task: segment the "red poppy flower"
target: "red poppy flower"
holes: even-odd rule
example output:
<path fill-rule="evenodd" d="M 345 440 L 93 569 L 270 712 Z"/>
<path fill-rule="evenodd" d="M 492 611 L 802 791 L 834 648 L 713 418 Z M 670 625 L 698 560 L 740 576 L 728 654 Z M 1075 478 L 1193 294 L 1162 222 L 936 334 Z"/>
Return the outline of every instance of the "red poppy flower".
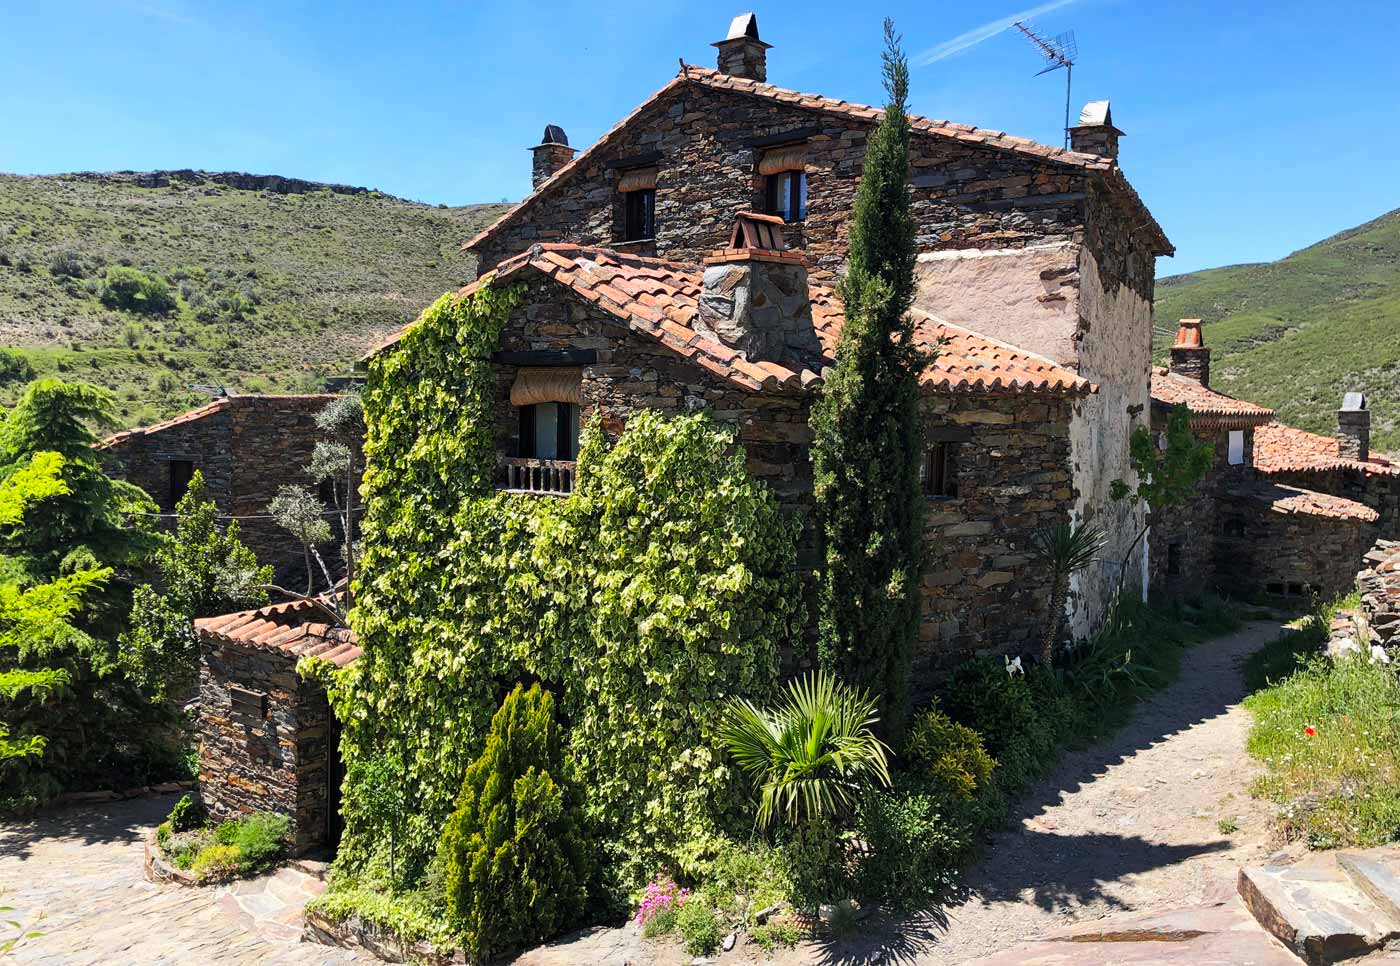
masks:
<path fill-rule="evenodd" d="M 1312 737 L 1316 735 L 1316 729 L 1312 726 L 1307 726 L 1303 729 L 1305 736 Z"/>

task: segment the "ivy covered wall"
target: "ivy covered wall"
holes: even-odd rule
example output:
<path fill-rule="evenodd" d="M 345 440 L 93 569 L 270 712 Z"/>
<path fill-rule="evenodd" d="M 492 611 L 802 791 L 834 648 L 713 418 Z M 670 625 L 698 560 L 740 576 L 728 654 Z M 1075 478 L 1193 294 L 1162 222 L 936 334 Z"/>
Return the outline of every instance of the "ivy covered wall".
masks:
<path fill-rule="evenodd" d="M 367 420 L 364 551 L 352 621 L 366 653 L 332 689 L 352 779 L 346 790 L 343 861 L 354 867 L 372 861 L 391 837 L 369 788 L 356 787 L 354 762 L 389 756 L 409 798 L 393 835 L 412 878 L 428 865 L 469 764 L 502 697 L 519 680 L 540 680 L 555 693 L 592 827 L 620 884 L 634 883 L 664 861 L 684 861 L 737 820 L 740 783 L 731 780 L 711 728 L 722 702 L 733 694 L 762 699 L 775 685 L 779 648 L 800 626 L 795 555 L 797 524 L 782 512 L 769 487 L 749 477 L 732 429 L 703 415 L 633 414 L 620 438 L 608 440 L 595 420 L 584 436 L 575 493 L 564 499 L 494 493 L 496 377 L 489 359 L 522 295 L 521 287 L 485 285 L 467 297 L 443 296 L 396 347 L 373 361 L 365 401 Z"/>

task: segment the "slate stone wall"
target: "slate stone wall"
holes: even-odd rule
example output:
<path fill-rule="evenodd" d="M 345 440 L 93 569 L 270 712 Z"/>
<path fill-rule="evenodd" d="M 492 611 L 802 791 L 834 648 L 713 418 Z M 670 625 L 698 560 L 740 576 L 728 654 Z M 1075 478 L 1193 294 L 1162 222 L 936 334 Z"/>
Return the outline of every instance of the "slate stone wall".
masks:
<path fill-rule="evenodd" d="M 1254 592 L 1294 597 L 1331 599 L 1351 591 L 1363 557 L 1376 538 L 1373 524 L 1359 521 L 1274 510 L 1256 500 L 1229 495 L 1222 500 L 1219 513 L 1228 521 L 1220 532 L 1218 567 L 1222 585 L 1237 593 Z"/>
<path fill-rule="evenodd" d="M 688 85 L 643 111 L 609 147 L 478 249 L 480 266 L 490 267 L 538 242 L 573 242 L 691 262 L 726 245 L 737 211 L 763 209 L 765 180 L 756 171 L 764 149 L 787 135 L 807 143 L 808 214 L 804 224 L 787 226 L 788 245 L 805 250 L 814 277 L 833 276 L 845 264 L 848 231 L 871 122 L 731 92 Z M 1073 168 L 944 137 L 916 132 L 911 147 L 911 182 L 920 249 L 1018 247 L 1049 240 L 1076 240 L 1084 227 L 1090 176 Z M 622 196 L 615 190 L 621 162 L 657 166 L 656 237 L 652 243 L 621 243 L 623 222 Z"/>
<path fill-rule="evenodd" d="M 924 614 L 916 660 L 916 678 L 924 688 L 959 657 L 978 652 L 1013 652 L 1028 648 L 1040 632 L 1049 594 L 1048 576 L 1026 558 L 1027 540 L 1034 529 L 1067 519 L 1075 498 L 1069 459 L 1069 428 L 1074 402 L 1057 396 L 1011 395 L 928 396 L 924 404 L 931 439 L 958 442 L 958 498 L 930 502 L 928 532 L 932 548 L 923 579 Z M 811 520 L 810 396 L 750 392 L 734 386 L 645 336 L 636 335 L 581 300 L 541 281 L 530 281 L 524 303 L 507 324 L 502 344 L 503 351 L 594 349 L 598 362 L 582 366 L 583 421 L 598 412 L 608 433 L 620 434 L 629 415 L 644 407 L 670 412 L 705 411 L 737 426 L 751 475 L 772 485 L 783 507 L 804 520 L 798 567 L 806 574 L 818 564 L 816 533 Z M 518 453 L 518 414 L 508 401 L 516 366 L 498 365 L 498 448 L 504 456 Z M 811 662 L 811 654 L 790 656 L 794 668 Z"/>
<path fill-rule="evenodd" d="M 1388 540 L 1400 540 L 1400 477 L 1365 473 L 1358 469 L 1342 469 L 1274 472 L 1266 474 L 1270 481 L 1330 494 L 1359 502 L 1378 512 L 1381 517 L 1376 525 L 1379 536 Z"/>
<path fill-rule="evenodd" d="M 198 731 L 200 738 L 199 791 L 214 820 L 221 821 L 260 810 L 290 815 L 294 822 L 293 849 L 302 852 L 325 841 L 328 819 L 328 741 L 332 725 L 326 695 L 319 686 L 296 675 L 296 656 L 238 644 L 202 645 Z M 231 687 L 262 697 L 261 710 L 249 704 L 247 693 L 236 697 Z"/>

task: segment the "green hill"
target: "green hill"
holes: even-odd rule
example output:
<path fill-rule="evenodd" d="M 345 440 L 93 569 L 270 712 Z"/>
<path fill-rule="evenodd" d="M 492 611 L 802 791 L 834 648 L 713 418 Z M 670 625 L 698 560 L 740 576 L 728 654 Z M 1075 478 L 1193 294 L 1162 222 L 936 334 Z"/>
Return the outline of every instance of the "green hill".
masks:
<path fill-rule="evenodd" d="M 1335 414 L 1345 390 L 1366 390 L 1373 410 L 1373 448 L 1400 450 L 1400 284 L 1400 209 L 1396 210 L 1271 263 L 1230 266 L 1158 280 L 1156 310 L 1159 350 L 1164 351 L 1178 317 L 1204 318 L 1207 344 L 1213 346 L 1212 387 L 1276 408 L 1282 421 L 1328 435 L 1335 429 Z"/>
<path fill-rule="evenodd" d="M 474 263 L 458 247 L 506 206 L 433 207 L 362 189 L 270 176 L 173 171 L 24 177 L 0 175 L 0 344 L 14 350 L 0 355 L 0 401 L 9 401 L 27 376 L 54 373 L 115 389 L 128 425 L 150 422 L 206 401 L 210 395 L 187 387 L 214 385 L 237 391 L 315 391 L 378 337 L 411 319 L 437 296 L 475 276 Z"/>

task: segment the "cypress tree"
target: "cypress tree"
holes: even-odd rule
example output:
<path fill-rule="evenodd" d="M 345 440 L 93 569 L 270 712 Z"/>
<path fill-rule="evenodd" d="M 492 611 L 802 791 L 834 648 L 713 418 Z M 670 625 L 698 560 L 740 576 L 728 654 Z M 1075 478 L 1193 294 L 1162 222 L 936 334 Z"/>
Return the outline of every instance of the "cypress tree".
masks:
<path fill-rule="evenodd" d="M 819 654 L 822 666 L 841 675 L 848 683 L 880 695 L 885 731 L 897 735 L 908 712 L 913 643 L 919 622 L 918 586 L 922 560 L 924 500 L 918 476 L 924 436 L 919 409 L 918 377 L 929 357 L 915 345 L 909 311 L 914 295 L 915 230 L 909 185 L 910 124 L 905 112 L 909 69 L 891 20 L 886 20 L 883 62 L 888 104 L 868 142 L 863 175 L 856 197 L 847 273 L 840 286 L 846 317 L 834 368 L 812 413 L 816 509 L 825 549 L 819 585 Z"/>

